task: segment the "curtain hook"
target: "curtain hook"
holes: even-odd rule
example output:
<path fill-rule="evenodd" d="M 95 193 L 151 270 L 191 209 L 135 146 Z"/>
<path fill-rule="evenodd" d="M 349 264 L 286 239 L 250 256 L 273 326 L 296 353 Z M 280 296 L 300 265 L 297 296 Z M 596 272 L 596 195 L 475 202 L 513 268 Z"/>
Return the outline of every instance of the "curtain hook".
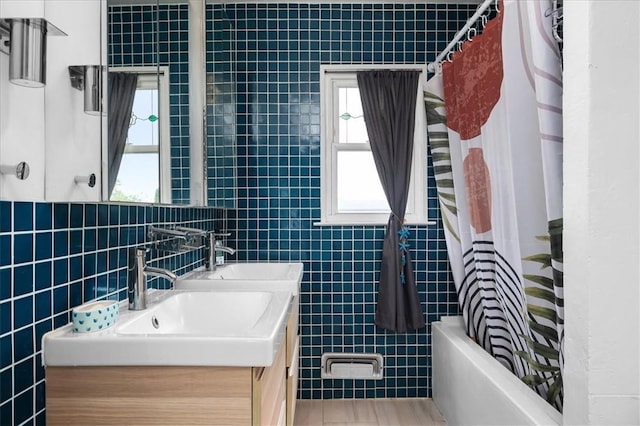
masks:
<path fill-rule="evenodd" d="M 471 42 L 473 38 L 477 35 L 477 31 L 475 27 L 471 27 L 467 32 L 467 41 Z M 474 33 L 473 34 L 473 35 L 470 34 Z"/>
<path fill-rule="evenodd" d="M 446 56 L 446 60 L 449 62 L 452 62 L 452 56 L 451 58 L 452 53 L 451 49 L 447 54 Z"/>
<path fill-rule="evenodd" d="M 457 43 L 457 47 L 458 51 L 460 51 L 461 53 L 462 49 L 463 43 L 462 41 L 458 41 Z"/>
<path fill-rule="evenodd" d="M 443 66 L 442 62 L 438 62 L 436 65 L 436 75 L 441 76 L 443 75 Z"/>
<path fill-rule="evenodd" d="M 488 19 L 487 15 L 482 15 L 481 18 L 482 28 L 484 29 L 486 27 L 488 20 Z"/>
<path fill-rule="evenodd" d="M 497 13 L 500 13 L 500 8 L 499 6 L 500 0 L 495 0 L 495 8 Z"/>

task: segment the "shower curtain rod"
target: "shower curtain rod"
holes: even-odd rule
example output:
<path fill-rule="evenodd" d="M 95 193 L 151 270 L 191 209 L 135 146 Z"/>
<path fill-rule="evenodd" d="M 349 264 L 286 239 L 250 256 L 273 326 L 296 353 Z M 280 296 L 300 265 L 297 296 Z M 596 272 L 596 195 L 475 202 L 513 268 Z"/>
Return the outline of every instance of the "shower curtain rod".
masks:
<path fill-rule="evenodd" d="M 482 4 L 477 8 L 475 13 L 469 18 L 463 27 L 459 30 L 451 41 L 441 53 L 436 58 L 434 62 L 428 64 L 427 67 L 428 72 L 436 73 L 437 66 L 456 45 L 462 38 L 466 36 L 468 32 L 482 15 L 491 5 L 493 3 L 497 3 L 498 0 L 484 0 Z"/>

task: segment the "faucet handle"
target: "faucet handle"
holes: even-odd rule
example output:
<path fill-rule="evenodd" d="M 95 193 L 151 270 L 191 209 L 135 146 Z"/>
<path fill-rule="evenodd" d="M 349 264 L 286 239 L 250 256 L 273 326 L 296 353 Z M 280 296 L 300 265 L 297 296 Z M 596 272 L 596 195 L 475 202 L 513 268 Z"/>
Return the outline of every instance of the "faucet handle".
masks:
<path fill-rule="evenodd" d="M 144 267 L 146 253 L 151 249 L 141 246 L 131 247 L 128 250 L 128 266 L 129 270 L 133 270 L 137 268 Z"/>

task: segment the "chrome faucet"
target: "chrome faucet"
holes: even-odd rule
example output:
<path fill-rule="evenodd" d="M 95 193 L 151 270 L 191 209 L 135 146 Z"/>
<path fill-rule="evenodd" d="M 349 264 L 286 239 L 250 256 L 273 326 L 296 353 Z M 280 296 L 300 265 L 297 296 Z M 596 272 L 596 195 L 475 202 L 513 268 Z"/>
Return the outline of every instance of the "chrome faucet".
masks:
<path fill-rule="evenodd" d="M 165 269 L 147 266 L 145 256 L 147 249 L 138 247 L 136 248 L 130 248 L 128 254 L 128 288 L 129 310 L 142 310 L 147 308 L 147 286 L 146 279 L 147 275 L 164 277 L 174 283 L 177 278 L 175 274 L 170 271 Z"/>
<path fill-rule="evenodd" d="M 206 245 L 204 253 L 204 261 L 205 269 L 211 271 L 215 271 L 217 267 L 215 251 L 222 251 L 227 253 L 231 255 L 234 255 L 236 251 L 235 249 L 222 245 L 221 240 L 217 240 L 216 237 L 221 236 L 227 236 L 230 234 L 217 234 L 213 232 L 209 232 L 206 238 Z"/>

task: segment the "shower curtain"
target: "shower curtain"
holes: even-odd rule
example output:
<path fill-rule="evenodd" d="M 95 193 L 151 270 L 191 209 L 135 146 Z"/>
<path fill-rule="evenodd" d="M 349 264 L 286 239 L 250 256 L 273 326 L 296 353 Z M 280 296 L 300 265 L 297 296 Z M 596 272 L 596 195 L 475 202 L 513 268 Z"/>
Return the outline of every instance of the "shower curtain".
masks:
<path fill-rule="evenodd" d="M 552 36 L 550 19 L 545 17 L 545 11 L 551 8 L 551 1 L 511 1 L 502 2 L 499 14 L 487 24 L 482 34 L 465 43 L 450 61 L 443 64 L 442 75 L 436 75 L 428 82 L 425 94 L 429 138 L 440 205 L 452 271 L 468 335 L 473 338 L 505 366 L 560 410 L 562 405 L 563 288 L 562 281 L 562 91 L 560 51 Z"/>

